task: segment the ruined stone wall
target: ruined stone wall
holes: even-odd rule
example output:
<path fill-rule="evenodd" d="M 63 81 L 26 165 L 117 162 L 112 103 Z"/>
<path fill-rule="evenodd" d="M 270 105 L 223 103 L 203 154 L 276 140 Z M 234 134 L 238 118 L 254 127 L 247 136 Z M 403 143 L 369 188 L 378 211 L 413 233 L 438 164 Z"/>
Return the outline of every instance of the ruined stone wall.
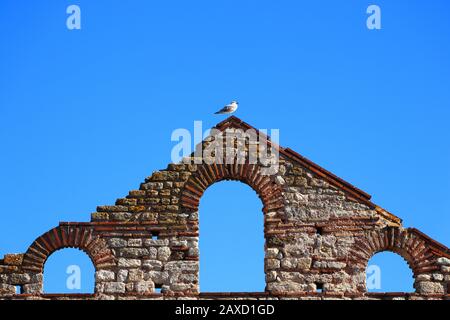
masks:
<path fill-rule="evenodd" d="M 384 299 L 393 297 L 389 295 L 368 294 L 365 285 L 365 270 L 369 259 L 379 251 L 391 251 L 397 253 L 406 260 L 414 273 L 416 294 L 397 296 L 403 299 L 422 298 L 447 299 L 450 280 L 450 253 L 448 249 L 415 229 L 403 229 L 401 220 L 370 201 L 370 196 L 289 149 L 274 146 L 279 152 L 279 170 L 271 175 L 263 174 L 266 165 L 249 163 L 249 155 L 253 152 L 243 136 L 232 146 L 238 150 L 242 144 L 246 153 L 243 161 L 227 164 L 211 163 L 205 160 L 195 165 L 193 157 L 178 164 L 171 164 L 164 170 L 155 172 L 143 182 L 138 190 L 134 190 L 111 206 L 99 206 L 91 218 L 91 222 L 79 223 L 63 223 L 36 239 L 25 254 L 6 255 L 0 262 L 0 298 L 14 299 L 23 298 L 67 298 L 67 296 L 42 295 L 43 268 L 46 260 L 54 251 L 68 247 L 79 248 L 90 256 L 96 269 L 95 296 L 77 295 L 70 298 L 89 299 L 150 299 L 187 297 L 196 299 L 247 298 L 269 299 L 286 298 Z M 198 209 L 202 195 L 209 186 L 223 180 L 236 180 L 247 184 L 254 189 L 262 200 L 264 217 L 266 289 L 264 293 L 222 294 L 198 294 L 202 290 L 199 286 Z M 221 132 L 230 131 L 237 133 L 252 127 L 233 117 L 216 126 Z M 200 147 L 207 148 L 214 139 L 207 139 Z M 16 294 L 16 286 L 20 286 L 23 294 Z M 155 293 L 155 288 L 161 288 L 161 293 Z M 324 293 L 316 293 L 320 287 Z"/>

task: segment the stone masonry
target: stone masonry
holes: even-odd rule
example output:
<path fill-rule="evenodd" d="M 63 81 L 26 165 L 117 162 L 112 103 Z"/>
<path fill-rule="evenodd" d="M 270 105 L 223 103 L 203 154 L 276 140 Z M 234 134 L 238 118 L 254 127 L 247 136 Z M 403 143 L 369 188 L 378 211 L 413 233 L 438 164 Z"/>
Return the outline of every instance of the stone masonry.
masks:
<path fill-rule="evenodd" d="M 169 164 L 167 169 L 155 172 L 142 183 L 139 189 L 130 191 L 126 197 L 117 200 L 115 205 L 99 206 L 89 222 L 62 222 L 36 239 L 24 254 L 6 254 L 0 262 L 0 299 L 251 299 L 449 299 L 450 267 L 450 250 L 414 228 L 403 228 L 400 219 L 372 202 L 370 196 L 290 149 L 269 143 L 270 147 L 279 152 L 279 171 L 271 176 L 261 173 L 267 164 L 251 164 L 249 160 L 252 150 L 241 133 L 253 128 L 236 117 L 231 117 L 214 127 L 220 132 L 234 132 L 237 138 L 233 148 L 244 147 L 243 161 L 237 161 L 233 164 L 208 163 L 204 158 L 197 163 L 194 155 L 178 164 Z M 259 293 L 200 293 L 198 274 L 199 269 L 198 226 L 198 206 L 203 193 L 210 185 L 223 180 L 238 180 L 252 187 L 262 200 L 264 219 L 266 290 Z M 43 270 L 46 260 L 54 251 L 68 247 L 81 249 L 88 254 L 96 269 L 95 293 L 91 295 L 64 295 L 46 294 L 42 292 Z M 382 251 L 395 252 L 406 260 L 414 275 L 415 293 L 367 293 L 365 272 L 368 261 L 373 255 Z M 209 136 L 198 148 L 207 149 L 216 136 Z M 20 286 L 21 293 L 16 293 L 16 286 Z M 264 146 L 258 145 L 257 152 L 261 151 Z M 155 288 L 160 288 L 162 293 L 156 293 Z"/>

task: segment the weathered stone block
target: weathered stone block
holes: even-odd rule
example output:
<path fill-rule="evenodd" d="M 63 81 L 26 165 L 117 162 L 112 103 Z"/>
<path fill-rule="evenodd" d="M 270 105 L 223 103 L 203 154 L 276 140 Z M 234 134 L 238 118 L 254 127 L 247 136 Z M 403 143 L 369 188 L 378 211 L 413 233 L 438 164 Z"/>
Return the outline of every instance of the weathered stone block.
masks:
<path fill-rule="evenodd" d="M 276 259 L 266 259 L 265 268 L 266 270 L 270 270 L 279 269 L 280 267 L 280 261 Z"/>
<path fill-rule="evenodd" d="M 303 292 L 304 286 L 300 284 L 290 281 L 280 281 L 278 282 L 271 282 L 267 284 L 267 289 L 271 292 L 275 293 L 298 292 Z"/>
<path fill-rule="evenodd" d="M 129 239 L 127 243 L 127 246 L 130 247 L 141 247 L 142 245 L 142 239 Z"/>
<path fill-rule="evenodd" d="M 0 294 L 6 296 L 12 295 L 16 293 L 16 289 L 15 286 L 7 284 L 4 284 L 0 283 Z"/>
<path fill-rule="evenodd" d="M 98 212 L 125 212 L 129 209 L 128 208 L 127 206 L 119 205 L 110 206 L 106 205 L 107 206 L 98 206 L 97 209 Z"/>
<path fill-rule="evenodd" d="M 30 274 L 31 278 L 30 282 L 33 283 L 42 283 L 43 281 L 43 274 L 41 273 L 37 274 Z"/>
<path fill-rule="evenodd" d="M 445 278 L 444 277 L 443 275 L 438 273 L 435 273 L 433 275 L 432 274 L 433 280 L 437 281 L 441 281 Z"/>
<path fill-rule="evenodd" d="M 431 279 L 431 275 L 427 274 L 419 274 L 418 276 L 417 274 L 416 281 L 429 281 Z"/>
<path fill-rule="evenodd" d="M 164 267 L 164 270 L 171 272 L 184 272 L 182 271 L 189 272 L 197 272 L 199 267 L 198 262 L 194 261 L 173 261 L 166 263 Z"/>
<path fill-rule="evenodd" d="M 298 267 L 297 266 L 297 259 L 295 258 L 283 258 L 285 259 L 281 260 L 281 267 L 284 268 L 290 269 Z"/>
<path fill-rule="evenodd" d="M 443 266 L 445 265 L 441 266 L 441 271 L 444 273 L 450 273 L 450 266 Z"/>
<path fill-rule="evenodd" d="M 154 285 L 152 281 L 140 281 L 136 283 L 135 282 L 134 287 L 135 291 L 139 293 L 146 293 L 153 292 L 154 290 Z"/>
<path fill-rule="evenodd" d="M 422 281 L 417 283 L 416 284 L 416 289 L 418 293 L 427 295 L 428 294 L 444 294 L 445 290 L 443 284 L 436 282 L 426 281 Z"/>
<path fill-rule="evenodd" d="M 188 283 L 196 284 L 198 282 L 198 278 L 196 274 L 191 273 L 189 274 L 180 274 L 178 277 L 178 281 L 184 283 Z"/>
<path fill-rule="evenodd" d="M 42 288 L 41 284 L 36 283 L 34 284 L 26 284 L 22 286 L 23 293 L 28 294 L 38 294 L 42 292 Z"/>
<path fill-rule="evenodd" d="M 22 274 L 15 274 L 15 273 L 10 275 L 10 280 L 12 284 L 19 285 L 25 284 L 30 282 L 31 278 L 29 274 L 26 273 Z"/>
<path fill-rule="evenodd" d="M 144 190 L 133 190 L 129 191 L 129 196 L 133 198 L 140 198 L 145 197 L 146 194 Z"/>
<path fill-rule="evenodd" d="M 99 281 L 111 281 L 115 280 L 115 274 L 113 271 L 107 270 L 100 270 L 96 272 L 96 280 Z"/>
<path fill-rule="evenodd" d="M 133 292 L 135 287 L 135 283 L 133 282 L 129 282 L 125 284 L 125 291 L 128 292 Z"/>
<path fill-rule="evenodd" d="M 188 284 L 176 283 L 177 284 L 172 284 L 170 287 L 171 290 L 176 291 L 182 291 L 195 290 L 197 289 L 197 285 L 192 284 Z"/>
<path fill-rule="evenodd" d="M 437 259 L 437 263 L 441 265 L 446 265 L 450 266 L 450 259 L 443 257 L 441 257 Z"/>
<path fill-rule="evenodd" d="M 297 261 L 297 268 L 305 270 L 310 268 L 311 267 L 312 259 L 310 258 L 298 258 Z"/>
<path fill-rule="evenodd" d="M 6 254 L 4 257 L 4 264 L 8 265 L 12 265 L 19 266 L 22 264 L 23 256 L 23 254 Z"/>
<path fill-rule="evenodd" d="M 314 268 L 325 269 L 341 269 L 345 268 L 347 264 L 345 262 L 331 261 L 315 261 L 313 266 Z"/>
<path fill-rule="evenodd" d="M 132 217 L 132 213 L 128 212 L 111 212 L 110 215 L 110 219 L 120 221 L 126 221 L 131 219 Z"/>
<path fill-rule="evenodd" d="M 269 248 L 267 249 L 266 250 L 266 258 L 273 258 L 271 259 L 277 258 L 279 251 L 279 249 L 277 248 Z"/>
<path fill-rule="evenodd" d="M 159 248 L 158 249 L 158 259 L 164 262 L 164 261 L 168 261 L 171 254 L 171 250 L 167 247 L 161 247 Z"/>
<path fill-rule="evenodd" d="M 116 205 L 120 205 L 133 206 L 137 204 L 137 199 L 129 198 L 121 198 L 116 200 Z"/>
<path fill-rule="evenodd" d="M 266 272 L 266 282 L 269 282 L 276 281 L 277 277 L 277 272 L 275 271 L 270 271 Z"/>
<path fill-rule="evenodd" d="M 127 245 L 127 241 L 125 239 L 117 238 L 112 238 L 108 240 L 109 246 L 112 248 L 119 248 L 126 247 Z"/>
<path fill-rule="evenodd" d="M 131 269 L 130 271 L 129 269 L 128 280 L 128 281 L 132 282 L 141 281 L 144 279 L 144 273 L 142 270 L 138 269 Z"/>
<path fill-rule="evenodd" d="M 152 221 L 157 220 L 157 218 L 158 214 L 154 212 L 143 212 L 141 215 L 141 221 Z"/>
<path fill-rule="evenodd" d="M 107 212 L 95 212 L 91 214 L 91 217 L 92 221 L 96 221 L 107 220 L 109 219 L 109 213 Z"/>
<path fill-rule="evenodd" d="M 141 266 L 141 260 L 137 259 L 131 259 L 123 258 L 119 258 L 118 262 L 118 266 L 121 267 L 130 267 L 128 268 L 134 267 L 132 268 Z"/>
<path fill-rule="evenodd" d="M 293 175 L 300 176 L 304 175 L 304 170 L 298 166 L 293 166 L 290 173 Z"/>
<path fill-rule="evenodd" d="M 144 279 L 147 280 L 151 280 L 155 283 L 160 284 L 168 283 L 169 281 L 169 273 L 166 271 L 149 271 L 144 274 Z"/>
<path fill-rule="evenodd" d="M 157 260 L 144 260 L 142 264 L 143 267 L 150 270 L 158 271 L 162 270 L 163 264 L 161 261 Z"/>
<path fill-rule="evenodd" d="M 145 239 L 144 242 L 144 246 L 157 247 L 164 246 L 168 246 L 169 244 L 169 240 L 167 239 Z"/>
<path fill-rule="evenodd" d="M 129 258 L 139 258 L 148 255 L 148 249 L 144 248 L 122 248 L 124 249 L 120 249 L 119 255 L 122 257 Z"/>
<path fill-rule="evenodd" d="M 104 292 L 107 293 L 124 293 L 125 291 L 125 284 L 121 282 L 107 282 L 109 283 L 105 283 Z"/>
<path fill-rule="evenodd" d="M 126 281 L 128 277 L 128 272 L 130 272 L 126 269 L 122 269 L 118 271 L 118 273 L 117 278 L 118 282 L 124 282 Z"/>

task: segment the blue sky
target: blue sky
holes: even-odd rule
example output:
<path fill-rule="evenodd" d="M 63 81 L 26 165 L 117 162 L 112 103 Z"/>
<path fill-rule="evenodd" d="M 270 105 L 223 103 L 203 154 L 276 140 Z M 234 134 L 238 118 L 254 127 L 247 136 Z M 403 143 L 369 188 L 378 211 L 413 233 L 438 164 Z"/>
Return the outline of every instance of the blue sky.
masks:
<path fill-rule="evenodd" d="M 61 221 L 87 221 L 97 205 L 108 204 L 125 195 L 155 170 L 165 168 L 174 145 L 170 140 L 172 130 L 179 128 L 193 129 L 193 120 L 203 120 L 205 129 L 224 119 L 211 113 L 234 98 L 241 103 L 236 115 L 256 127 L 280 129 L 280 143 L 295 150 L 372 195 L 374 202 L 404 219 L 405 226 L 414 226 L 442 243 L 449 245 L 450 154 L 448 121 L 450 114 L 450 26 L 448 1 L 263 1 L 43 1 L 3 0 L 0 4 L 0 137 L 2 144 L 0 163 L 0 217 L 0 254 L 25 251 L 35 238 Z M 260 203 L 250 203 L 249 194 L 218 184 L 218 189 L 208 190 L 208 201 L 200 216 L 225 215 L 230 204 L 220 199 L 222 192 L 232 192 L 236 201 L 257 207 L 255 217 L 260 218 Z M 371 4 L 380 5 L 382 13 L 382 30 L 367 30 L 365 9 Z M 75 3 L 81 7 L 81 30 L 67 30 L 66 25 L 66 7 Z M 237 275 L 234 281 L 211 275 L 215 283 L 208 291 L 233 290 L 248 277 Z M 255 282 L 248 281 L 248 291 L 264 286 L 263 280 L 255 271 Z M 247 253 L 249 263 L 261 258 L 259 248 Z M 209 216 L 204 229 L 218 227 L 215 219 Z M 248 232 L 260 237 L 260 228 L 244 225 Z M 66 258 L 55 264 L 65 270 Z M 401 288 L 405 281 L 390 281 Z M 202 267 L 202 278 L 208 278 L 207 270 Z M 216 276 L 226 272 L 214 269 Z"/>

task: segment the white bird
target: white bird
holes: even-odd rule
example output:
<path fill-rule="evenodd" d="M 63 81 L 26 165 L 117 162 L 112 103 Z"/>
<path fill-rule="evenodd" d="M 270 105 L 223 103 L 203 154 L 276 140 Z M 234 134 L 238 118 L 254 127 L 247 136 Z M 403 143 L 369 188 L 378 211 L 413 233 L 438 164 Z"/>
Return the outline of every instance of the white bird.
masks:
<path fill-rule="evenodd" d="M 230 114 L 235 112 L 238 108 L 238 102 L 236 101 L 232 101 L 230 104 L 226 105 L 220 110 L 215 113 L 216 114 Z"/>

